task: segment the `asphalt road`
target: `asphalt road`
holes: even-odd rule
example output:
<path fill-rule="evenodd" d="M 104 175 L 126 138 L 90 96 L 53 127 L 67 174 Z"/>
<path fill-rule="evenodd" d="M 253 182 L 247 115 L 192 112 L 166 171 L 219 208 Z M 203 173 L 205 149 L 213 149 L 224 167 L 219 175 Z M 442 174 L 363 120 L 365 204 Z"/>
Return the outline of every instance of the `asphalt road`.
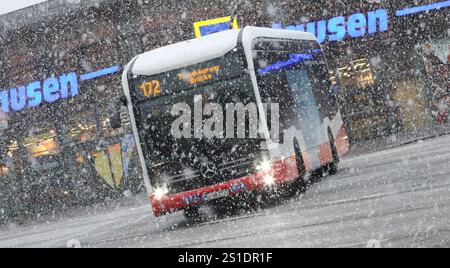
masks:
<path fill-rule="evenodd" d="M 364 247 L 369 244 L 385 247 L 450 247 L 450 135 L 438 138 L 370 154 L 343 159 L 338 175 L 328 177 L 314 184 L 303 194 L 275 207 L 255 212 L 199 224 L 188 224 L 180 212 L 157 219 L 152 216 L 150 207 L 146 200 L 137 200 L 134 204 L 104 210 L 81 212 L 76 216 L 62 218 L 56 221 L 23 226 L 11 226 L 0 230 L 0 247 L 66 247 L 68 240 L 77 239 L 82 247 Z"/>

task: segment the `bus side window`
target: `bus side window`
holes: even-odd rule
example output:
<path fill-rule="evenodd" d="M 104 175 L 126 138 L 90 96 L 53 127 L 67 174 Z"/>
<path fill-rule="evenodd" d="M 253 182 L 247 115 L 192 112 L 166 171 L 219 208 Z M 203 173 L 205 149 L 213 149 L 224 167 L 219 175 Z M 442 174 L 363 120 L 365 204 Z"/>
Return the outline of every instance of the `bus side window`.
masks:
<path fill-rule="evenodd" d="M 337 98 L 335 90 L 336 86 L 333 86 L 329 78 L 328 72 L 325 69 L 321 68 L 316 71 L 317 75 L 314 79 L 313 83 L 315 84 L 315 92 L 316 98 L 320 113 L 322 118 L 331 117 L 336 115 L 338 111 L 338 105 Z"/>
<path fill-rule="evenodd" d="M 278 104 L 279 108 L 279 114 L 280 132 L 293 126 L 299 128 L 299 121 L 294 119 L 296 118 L 292 108 L 294 99 L 293 101 L 292 95 L 289 92 L 288 84 L 286 78 L 278 73 L 273 74 L 268 74 L 259 78 L 259 84 L 262 100 L 262 102 L 268 105 L 269 108 L 271 104 Z M 271 129 L 270 123 L 270 111 L 269 116 L 267 121 L 269 129 Z"/>

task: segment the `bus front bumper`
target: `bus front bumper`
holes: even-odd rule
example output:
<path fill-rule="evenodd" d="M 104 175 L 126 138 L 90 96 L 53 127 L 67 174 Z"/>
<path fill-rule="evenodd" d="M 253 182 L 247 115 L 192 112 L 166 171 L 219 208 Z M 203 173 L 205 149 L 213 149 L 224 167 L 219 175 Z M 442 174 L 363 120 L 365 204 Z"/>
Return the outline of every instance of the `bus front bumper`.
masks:
<path fill-rule="evenodd" d="M 217 199 L 236 196 L 243 193 L 258 190 L 269 189 L 278 185 L 292 182 L 299 176 L 298 171 L 296 167 L 295 156 L 274 162 L 269 170 L 260 172 L 253 173 L 247 176 L 217 184 L 180 193 L 172 194 L 157 198 L 153 193 L 149 195 L 150 200 L 154 214 L 157 217 L 193 206 L 201 206 Z"/>

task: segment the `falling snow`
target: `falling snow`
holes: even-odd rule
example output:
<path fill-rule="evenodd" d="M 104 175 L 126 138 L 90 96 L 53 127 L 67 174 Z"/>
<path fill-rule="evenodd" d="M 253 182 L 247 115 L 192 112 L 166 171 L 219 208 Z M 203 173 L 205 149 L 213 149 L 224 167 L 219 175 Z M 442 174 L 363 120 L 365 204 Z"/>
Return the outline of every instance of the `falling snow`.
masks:
<path fill-rule="evenodd" d="M 50 0 L 46 1 L 2 1 L 0 14 L 0 247 L 255 247 L 449 247 L 449 223 L 450 103 L 450 2 L 442 0 L 392 1 L 214 0 L 203 1 L 151 0 Z M 229 104 L 242 104 L 244 119 L 228 122 L 235 114 L 218 108 Z M 268 38 L 268 28 L 285 29 L 284 37 Z M 264 37 L 246 45 L 246 31 Z M 228 137 L 230 129 L 248 136 Z M 303 30 L 312 33 L 318 41 L 309 41 Z M 278 184 L 280 176 L 294 181 Z M 294 30 L 302 41 L 290 39 Z M 191 109 L 174 109 L 180 103 Z M 280 106 L 264 106 L 273 102 Z"/>

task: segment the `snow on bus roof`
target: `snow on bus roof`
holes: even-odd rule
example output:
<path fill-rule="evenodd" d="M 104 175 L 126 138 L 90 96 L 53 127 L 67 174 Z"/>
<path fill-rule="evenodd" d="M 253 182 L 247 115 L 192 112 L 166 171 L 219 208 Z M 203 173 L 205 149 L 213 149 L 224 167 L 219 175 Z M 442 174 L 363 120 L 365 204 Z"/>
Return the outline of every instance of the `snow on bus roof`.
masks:
<path fill-rule="evenodd" d="M 136 59 L 132 67 L 131 73 L 137 75 L 152 75 L 176 69 L 214 59 L 222 56 L 236 47 L 238 41 L 238 37 L 241 30 L 227 30 L 199 38 L 185 41 L 162 47 L 156 49 L 139 55 Z M 312 40 L 316 40 L 313 34 L 304 32 L 289 30 L 283 30 L 267 28 L 246 26 L 243 30 L 243 43 L 251 43 L 254 37 L 269 37 Z"/>
<path fill-rule="evenodd" d="M 159 48 L 139 55 L 135 62 L 131 71 L 133 74 L 142 75 L 152 75 L 184 67 L 222 56 L 231 50 L 236 47 L 240 30 L 229 30 L 209 35 L 201 38 L 193 39 L 178 43 Z"/>

